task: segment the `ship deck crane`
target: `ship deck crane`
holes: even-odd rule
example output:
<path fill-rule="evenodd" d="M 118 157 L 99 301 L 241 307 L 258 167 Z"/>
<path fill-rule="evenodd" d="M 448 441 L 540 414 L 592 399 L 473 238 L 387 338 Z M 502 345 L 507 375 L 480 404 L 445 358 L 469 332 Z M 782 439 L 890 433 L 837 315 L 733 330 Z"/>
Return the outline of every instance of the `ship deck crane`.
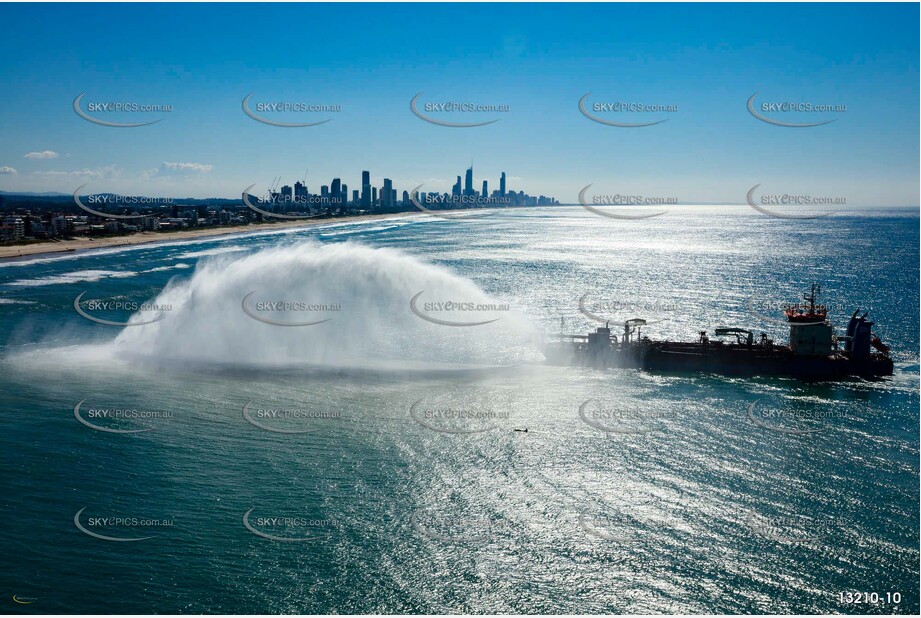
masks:
<path fill-rule="evenodd" d="M 743 345 L 752 346 L 754 341 L 754 336 L 752 331 L 746 329 L 736 328 L 719 328 L 715 329 L 715 336 L 722 336 L 735 335 L 738 344 Z"/>

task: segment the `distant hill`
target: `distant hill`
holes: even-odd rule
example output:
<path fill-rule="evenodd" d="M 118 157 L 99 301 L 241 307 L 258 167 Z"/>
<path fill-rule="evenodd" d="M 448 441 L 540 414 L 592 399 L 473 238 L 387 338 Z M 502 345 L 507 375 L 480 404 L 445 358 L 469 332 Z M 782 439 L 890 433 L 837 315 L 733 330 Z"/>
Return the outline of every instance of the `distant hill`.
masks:
<path fill-rule="evenodd" d="M 50 203 L 58 203 L 62 201 L 73 201 L 73 194 L 56 192 L 18 192 L 0 191 L 0 197 L 5 198 L 11 204 L 18 202 L 27 203 L 32 203 L 44 201 Z M 241 200 L 237 198 L 219 198 L 215 197 L 207 198 L 180 198 L 172 197 L 171 203 L 178 206 L 234 206 L 238 205 L 242 207 Z M 94 196 L 115 198 L 120 194 L 108 192 L 102 192 L 81 195 L 85 198 Z"/>
<path fill-rule="evenodd" d="M 15 197 L 19 196 L 24 197 L 65 197 L 73 194 L 71 194 L 56 192 L 9 192 L 0 190 L 0 195 L 10 196 Z"/>

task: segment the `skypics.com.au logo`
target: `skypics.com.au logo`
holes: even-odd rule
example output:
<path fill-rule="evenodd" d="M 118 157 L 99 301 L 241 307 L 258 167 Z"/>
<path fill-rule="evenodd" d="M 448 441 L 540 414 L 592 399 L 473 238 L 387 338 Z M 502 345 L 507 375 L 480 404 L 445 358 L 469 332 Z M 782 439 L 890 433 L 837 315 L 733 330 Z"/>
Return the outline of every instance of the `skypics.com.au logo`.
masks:
<path fill-rule="evenodd" d="M 333 118 L 328 118 L 306 122 L 292 122 L 296 115 L 311 114 L 323 114 L 338 113 L 342 111 L 341 105 L 316 103 L 286 100 L 274 101 L 250 101 L 255 93 L 251 92 L 243 98 L 241 106 L 244 113 L 249 117 L 258 122 L 275 127 L 291 128 L 308 127 L 320 125 L 330 122 Z"/>
<path fill-rule="evenodd" d="M 589 105 L 587 101 L 592 93 L 588 92 L 580 99 L 578 104 L 579 110 L 585 117 L 593 121 L 607 126 L 625 128 L 638 128 L 654 126 L 667 122 L 668 118 L 659 118 L 664 114 L 679 112 L 677 104 L 663 104 L 623 100 L 619 101 L 606 101 L 596 102 Z M 647 114 L 653 115 L 654 120 L 635 122 L 625 122 L 613 118 L 626 118 L 625 114 L 634 114 L 636 118 L 648 118 Z"/>
<path fill-rule="evenodd" d="M 430 323 L 442 326 L 457 327 L 469 327 L 490 324 L 502 318 L 501 313 L 510 311 L 510 305 L 503 303 L 477 302 L 470 299 L 459 298 L 420 300 L 425 291 L 423 290 L 413 296 L 410 300 L 410 311 L 417 317 Z M 468 316 L 479 319 L 463 320 L 446 318 L 458 318 Z M 438 314 L 442 317 L 434 317 Z"/>
<path fill-rule="evenodd" d="M 172 112 L 174 107 L 170 104 L 156 103 L 144 103 L 132 100 L 89 101 L 84 103 L 83 99 L 87 92 L 83 92 L 74 99 L 73 108 L 76 114 L 88 122 L 102 126 L 120 128 L 142 127 L 158 123 L 163 119 L 162 114 Z M 98 116 L 111 114 L 116 118 L 127 118 L 126 114 L 156 114 L 162 117 L 140 122 L 121 122 L 113 120 L 104 120 Z"/>
<path fill-rule="evenodd" d="M 99 208 L 113 208 L 136 211 L 140 209 L 155 209 L 174 205 L 174 198 L 133 195 L 107 194 L 98 194 L 86 195 L 82 201 L 79 194 L 89 183 L 85 183 L 76 188 L 73 194 L 74 203 L 82 210 L 100 218 L 128 220 L 135 220 L 154 216 L 149 214 L 116 214 L 103 211 Z"/>
<path fill-rule="evenodd" d="M 747 101 L 747 109 L 752 116 L 765 123 L 776 126 L 791 128 L 805 128 L 821 126 L 836 122 L 835 118 L 811 122 L 795 122 L 779 119 L 782 114 L 794 114 L 807 115 L 815 113 L 821 113 L 825 119 L 829 113 L 842 113 L 847 112 L 847 106 L 842 104 L 805 102 L 782 101 L 754 103 L 759 94 L 755 92 Z"/>
<path fill-rule="evenodd" d="M 245 206 L 251 210 L 263 216 L 281 219 L 307 219 L 319 217 L 322 213 L 312 211 L 322 210 L 328 208 L 337 208 L 343 206 L 336 199 L 325 196 L 310 195 L 284 196 L 276 194 L 255 196 L 248 193 L 257 185 L 253 184 L 243 190 L 242 197 Z M 287 212 L 278 212 L 278 210 L 287 210 Z"/>
<path fill-rule="evenodd" d="M 256 506 L 245 512 L 242 518 L 244 527 L 252 534 L 264 539 L 279 542 L 305 542 L 318 540 L 328 535 L 333 528 L 333 521 L 325 518 L 317 518 L 300 515 L 283 515 L 253 516 Z"/>
<path fill-rule="evenodd" d="M 495 197 L 489 197 L 485 198 L 460 195 L 436 194 L 427 193 L 420 197 L 419 191 L 425 185 L 419 185 L 410 192 L 410 201 L 418 210 L 432 216 L 448 220 L 465 220 L 482 218 L 494 215 L 497 207 L 507 207 L 510 203 L 509 198 Z M 443 208 L 448 212 L 440 212 Z"/>
<path fill-rule="evenodd" d="M 133 327 L 151 324 L 164 319 L 173 309 L 173 304 L 165 304 L 133 301 L 121 298 L 102 300 L 98 299 L 82 300 L 87 291 L 83 291 L 73 301 L 74 310 L 82 317 L 93 322 L 110 326 Z M 111 312 L 129 312 L 134 316 L 126 321 L 109 319 Z"/>
<path fill-rule="evenodd" d="M 837 196 L 816 196 L 805 193 L 764 193 L 756 200 L 754 196 L 755 192 L 762 184 L 757 184 L 748 191 L 746 198 L 748 205 L 759 213 L 772 217 L 782 219 L 815 219 L 827 217 L 838 211 L 810 212 L 791 212 L 791 209 L 800 210 L 804 208 L 825 207 L 832 205 L 847 205 L 847 197 Z"/>
<path fill-rule="evenodd" d="M 424 93 L 419 91 L 410 101 L 410 110 L 417 117 L 426 122 L 439 126 L 453 128 L 465 128 L 485 126 L 498 122 L 501 118 L 495 118 L 495 114 L 501 114 L 510 112 L 509 104 L 482 103 L 454 100 L 425 102 L 420 104 L 420 99 Z M 486 117 L 490 119 L 470 122 L 460 122 L 453 119 L 473 115 L 477 118 Z M 435 115 L 444 115 L 440 118 L 436 118 Z"/>
<path fill-rule="evenodd" d="M 658 211 L 644 214 L 626 214 L 622 212 L 614 212 L 610 207 L 643 207 L 652 205 L 659 206 L 667 204 L 678 204 L 678 197 L 651 196 L 633 193 L 616 193 L 588 195 L 586 191 L 594 185 L 588 184 L 579 193 L 578 199 L 581 206 L 592 214 L 612 219 L 629 220 L 647 219 L 667 214 L 667 210 Z"/>
<path fill-rule="evenodd" d="M 242 407 L 242 416 L 248 423 L 265 431 L 282 434 L 307 434 L 319 432 L 330 425 L 328 421 L 341 419 L 341 412 L 337 410 L 317 410 L 305 406 L 289 407 L 279 407 L 262 405 L 250 400 Z"/>
<path fill-rule="evenodd" d="M 785 402 L 782 408 L 765 406 L 759 399 L 749 405 L 747 409 L 747 419 L 753 425 L 766 430 L 791 436 L 807 436 L 825 431 L 834 420 L 840 422 L 848 416 L 839 408 L 823 408 L 805 403 Z"/>
<path fill-rule="evenodd" d="M 137 427 L 137 420 L 146 425 L 150 420 L 172 419 L 173 415 L 171 411 L 155 410 L 140 410 L 133 407 L 84 405 L 87 399 L 83 399 L 74 406 L 74 418 L 83 425 L 97 431 L 116 434 L 132 434 L 153 431 L 155 427 Z"/>
<path fill-rule="evenodd" d="M 510 402 L 500 403 L 495 393 L 477 392 L 452 392 L 422 397 L 411 404 L 409 411 L 410 418 L 424 428 L 437 433 L 458 435 L 483 433 L 509 427 L 512 406 Z"/>
<path fill-rule="evenodd" d="M 252 291 L 242 298 L 241 305 L 242 311 L 251 318 L 257 321 L 274 326 L 291 327 L 298 327 L 318 325 L 332 320 L 341 310 L 341 304 L 329 302 L 316 302 L 309 300 L 296 299 L 292 300 L 281 298 L 266 300 L 251 299 L 258 292 Z M 306 315 L 318 318 L 309 320 L 275 319 L 295 315 Z"/>
<path fill-rule="evenodd" d="M 82 515 L 88 507 L 83 507 L 73 517 L 74 524 L 81 532 L 97 539 L 113 542 L 137 542 L 152 539 L 159 535 L 138 536 L 138 534 L 152 529 L 165 528 L 170 528 L 174 526 L 174 519 L 162 518 L 157 519 L 123 515 L 99 517 L 90 516 L 86 518 L 86 523 L 82 523 Z"/>

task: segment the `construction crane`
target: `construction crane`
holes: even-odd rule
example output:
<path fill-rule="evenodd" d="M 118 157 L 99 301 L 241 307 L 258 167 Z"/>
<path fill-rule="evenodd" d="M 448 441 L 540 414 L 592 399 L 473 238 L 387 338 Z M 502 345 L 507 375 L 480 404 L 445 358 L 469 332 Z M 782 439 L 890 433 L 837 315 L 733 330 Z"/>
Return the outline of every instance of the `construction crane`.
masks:
<path fill-rule="evenodd" d="M 641 337 L 641 327 L 647 325 L 647 320 L 635 318 L 624 321 L 624 328 L 623 343 L 629 343 L 631 340 L 631 336 L 635 331 L 637 335 L 636 339 L 639 340 Z"/>
<path fill-rule="evenodd" d="M 276 190 L 278 185 L 281 180 L 281 176 L 279 176 L 274 178 L 268 188 L 268 195 L 271 203 L 276 203 L 278 194 Z"/>
<path fill-rule="evenodd" d="M 736 328 L 719 328 L 715 329 L 715 336 L 722 336 L 735 335 L 738 345 L 746 345 L 750 347 L 753 345 L 754 337 L 752 331 L 746 329 Z"/>

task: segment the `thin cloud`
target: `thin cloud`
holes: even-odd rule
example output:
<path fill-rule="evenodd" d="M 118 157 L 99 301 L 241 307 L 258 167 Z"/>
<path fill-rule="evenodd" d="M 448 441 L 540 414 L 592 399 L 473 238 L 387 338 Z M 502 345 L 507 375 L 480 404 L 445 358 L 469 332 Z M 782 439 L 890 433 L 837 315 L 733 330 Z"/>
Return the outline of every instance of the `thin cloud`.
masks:
<path fill-rule="evenodd" d="M 59 157 L 59 153 L 48 150 L 43 151 L 38 151 L 30 152 L 24 155 L 24 158 L 31 159 L 55 159 Z"/>
<path fill-rule="evenodd" d="M 212 171 L 213 166 L 209 164 L 182 162 L 162 162 L 159 172 L 164 173 L 167 171 L 177 173 L 208 173 Z"/>
<path fill-rule="evenodd" d="M 114 165 L 110 165 L 98 168 L 85 168 L 81 170 L 61 171 L 54 170 L 46 171 L 37 171 L 31 172 L 35 175 L 50 178 L 77 178 L 100 179 L 109 180 L 117 178 L 121 175 L 122 169 Z"/>
<path fill-rule="evenodd" d="M 213 169 L 212 165 L 208 164 L 189 162 L 162 162 L 159 168 L 155 168 L 144 170 L 141 175 L 142 179 L 148 181 L 157 178 L 168 178 L 198 176 L 210 173 Z"/>
<path fill-rule="evenodd" d="M 14 175 L 18 174 L 17 170 L 11 167 L 7 166 L 0 166 L 0 175 Z"/>

